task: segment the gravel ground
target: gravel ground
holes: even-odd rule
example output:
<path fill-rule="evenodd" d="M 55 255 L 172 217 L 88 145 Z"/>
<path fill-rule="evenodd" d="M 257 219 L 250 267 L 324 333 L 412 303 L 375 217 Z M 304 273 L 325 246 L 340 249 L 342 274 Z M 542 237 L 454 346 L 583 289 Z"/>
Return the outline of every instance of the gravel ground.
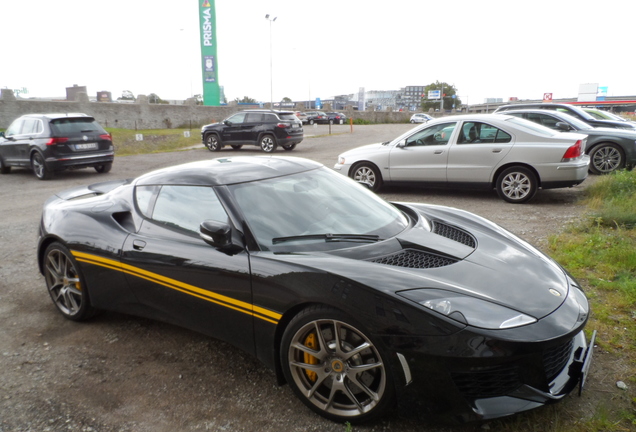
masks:
<path fill-rule="evenodd" d="M 36 230 L 43 202 L 53 193 L 70 187 L 108 180 L 133 177 L 153 169 L 190 161 L 237 154 L 261 154 L 255 147 L 211 153 L 200 146 L 187 151 L 117 158 L 111 173 L 99 175 L 92 170 L 65 172 L 48 182 L 39 181 L 28 171 L 15 169 L 0 179 L 0 282 L 0 431 L 133 431 L 137 432 L 212 431 L 338 431 L 346 428 L 316 416 L 294 397 L 288 386 L 277 387 L 274 374 L 254 359 L 229 345 L 171 325 L 112 313 L 105 313 L 87 323 L 80 324 L 64 320 L 51 303 L 36 265 Z M 530 205 L 505 204 L 495 193 L 454 190 L 432 190 L 421 188 L 386 188 L 380 195 L 389 200 L 437 203 L 472 211 L 492 220 L 541 248 L 545 247 L 547 237 L 582 216 L 582 207 L 576 203 L 591 178 L 574 189 L 540 191 Z M 306 127 L 306 140 L 292 152 L 276 151 L 280 155 L 311 158 L 332 167 L 341 151 L 364 144 L 388 140 L 409 129 L 410 125 L 369 126 L 333 126 L 331 135 L 328 126 Z M 588 389 L 581 398 L 572 396 L 540 418 L 551 421 L 561 418 L 571 422 L 587 416 L 604 400 L 616 401 L 617 407 L 629 406 L 629 398 L 616 389 L 615 382 L 628 373 L 628 366 L 609 354 L 598 352 L 595 358 Z M 424 424 L 428 430 L 475 430 L 484 425 L 472 425 L 454 428 L 428 424 L 421 419 L 393 414 L 379 422 L 353 428 L 362 431 L 398 430 L 404 432 L 421 430 Z"/>

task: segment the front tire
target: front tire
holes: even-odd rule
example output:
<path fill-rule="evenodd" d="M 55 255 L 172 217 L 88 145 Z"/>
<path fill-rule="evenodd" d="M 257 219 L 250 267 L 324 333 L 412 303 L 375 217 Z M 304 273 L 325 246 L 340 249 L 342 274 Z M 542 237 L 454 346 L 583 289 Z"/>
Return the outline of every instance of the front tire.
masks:
<path fill-rule="evenodd" d="M 614 171 L 625 167 L 625 158 L 621 148 L 614 144 L 607 143 L 605 144 L 601 144 L 595 147 L 591 150 L 589 155 L 591 160 L 589 170 L 593 173 L 598 175 L 610 173 Z"/>
<path fill-rule="evenodd" d="M 294 317 L 285 331 L 281 342 L 281 358 L 283 372 L 287 381 L 298 398 L 310 408 L 322 416 L 334 421 L 355 423 L 370 420 L 381 415 L 394 404 L 395 391 L 387 356 L 363 327 L 341 311 L 324 306 L 317 305 L 304 310 Z"/>
<path fill-rule="evenodd" d="M 356 181 L 362 183 L 366 185 L 372 190 L 376 192 L 381 188 L 382 184 L 382 177 L 380 173 L 378 168 L 374 165 L 370 163 L 361 163 L 356 165 L 350 173 L 350 177 Z"/>
<path fill-rule="evenodd" d="M 266 153 L 270 153 L 275 151 L 278 145 L 275 140 L 275 138 L 271 135 L 263 135 L 260 140 L 260 146 L 262 150 Z"/>
<path fill-rule="evenodd" d="M 86 285 L 85 286 L 84 278 L 74 258 L 69 250 L 62 243 L 55 242 L 48 246 L 45 252 L 43 264 L 45 280 L 51 299 L 62 315 L 69 320 L 78 321 L 82 321 L 90 318 L 95 315 L 96 311 L 91 305 Z"/>
<path fill-rule="evenodd" d="M 530 170 L 524 167 L 519 166 L 517 167 L 511 167 L 503 171 L 498 177 L 496 187 L 499 197 L 510 203 L 523 203 L 528 201 L 535 196 L 538 186 L 538 182 L 535 174 Z"/>
<path fill-rule="evenodd" d="M 209 151 L 214 151 L 212 152 L 220 151 L 223 147 L 218 136 L 215 134 L 209 134 L 205 139 L 205 144 Z"/>
<path fill-rule="evenodd" d="M 36 151 L 33 154 L 31 158 L 31 166 L 34 173 L 37 178 L 41 180 L 50 180 L 53 176 L 53 172 L 49 169 L 47 167 L 45 163 L 44 158 L 42 154 Z"/>

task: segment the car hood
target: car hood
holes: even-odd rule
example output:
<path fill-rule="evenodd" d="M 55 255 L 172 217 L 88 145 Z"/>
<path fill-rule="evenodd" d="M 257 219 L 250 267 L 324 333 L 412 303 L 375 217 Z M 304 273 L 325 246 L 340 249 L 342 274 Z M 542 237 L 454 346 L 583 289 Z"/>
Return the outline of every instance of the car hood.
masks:
<path fill-rule="evenodd" d="M 440 289 L 475 297 L 502 305 L 540 319 L 557 309 L 568 295 L 569 283 L 565 271 L 554 261 L 527 243 L 493 223 L 470 213 L 451 208 L 416 204 L 408 204 L 410 208 L 418 212 L 423 218 L 419 223 L 393 238 L 377 243 L 329 252 L 308 252 L 288 254 L 273 254 L 271 258 L 338 275 L 349 280 L 388 293 L 412 289 Z M 415 268 L 411 267 L 413 256 L 418 259 L 427 255 L 440 259 L 432 268 L 415 264 Z M 435 233 L 428 228 L 429 224 L 440 224 L 456 233 Z M 454 238 L 463 236 L 472 237 L 473 245 L 467 244 Z"/>

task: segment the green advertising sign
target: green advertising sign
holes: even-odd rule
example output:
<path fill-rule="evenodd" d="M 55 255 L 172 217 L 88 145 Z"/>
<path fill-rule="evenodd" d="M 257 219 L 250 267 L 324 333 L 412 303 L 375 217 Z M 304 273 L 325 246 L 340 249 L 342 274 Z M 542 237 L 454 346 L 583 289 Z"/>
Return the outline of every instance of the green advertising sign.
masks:
<path fill-rule="evenodd" d="M 201 56 L 203 88 L 203 104 L 207 106 L 220 106 L 220 90 L 218 80 L 218 65 L 216 41 L 216 17 L 214 0 L 197 0 L 199 7 Z"/>

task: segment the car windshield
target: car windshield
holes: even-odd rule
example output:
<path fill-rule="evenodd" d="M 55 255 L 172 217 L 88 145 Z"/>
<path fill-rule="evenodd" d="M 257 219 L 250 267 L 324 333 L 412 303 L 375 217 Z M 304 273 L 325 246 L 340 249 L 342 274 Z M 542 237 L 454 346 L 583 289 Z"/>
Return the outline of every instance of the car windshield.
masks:
<path fill-rule="evenodd" d="M 51 121 L 51 128 L 54 136 L 64 136 L 75 135 L 83 133 L 92 132 L 106 133 L 93 119 L 87 118 L 65 118 Z"/>
<path fill-rule="evenodd" d="M 271 179 L 234 185 L 230 188 L 262 250 L 280 251 L 329 250 L 354 246 L 361 243 L 371 242 L 393 237 L 404 230 L 410 222 L 402 212 L 359 184 L 324 167 L 316 170 Z"/>

